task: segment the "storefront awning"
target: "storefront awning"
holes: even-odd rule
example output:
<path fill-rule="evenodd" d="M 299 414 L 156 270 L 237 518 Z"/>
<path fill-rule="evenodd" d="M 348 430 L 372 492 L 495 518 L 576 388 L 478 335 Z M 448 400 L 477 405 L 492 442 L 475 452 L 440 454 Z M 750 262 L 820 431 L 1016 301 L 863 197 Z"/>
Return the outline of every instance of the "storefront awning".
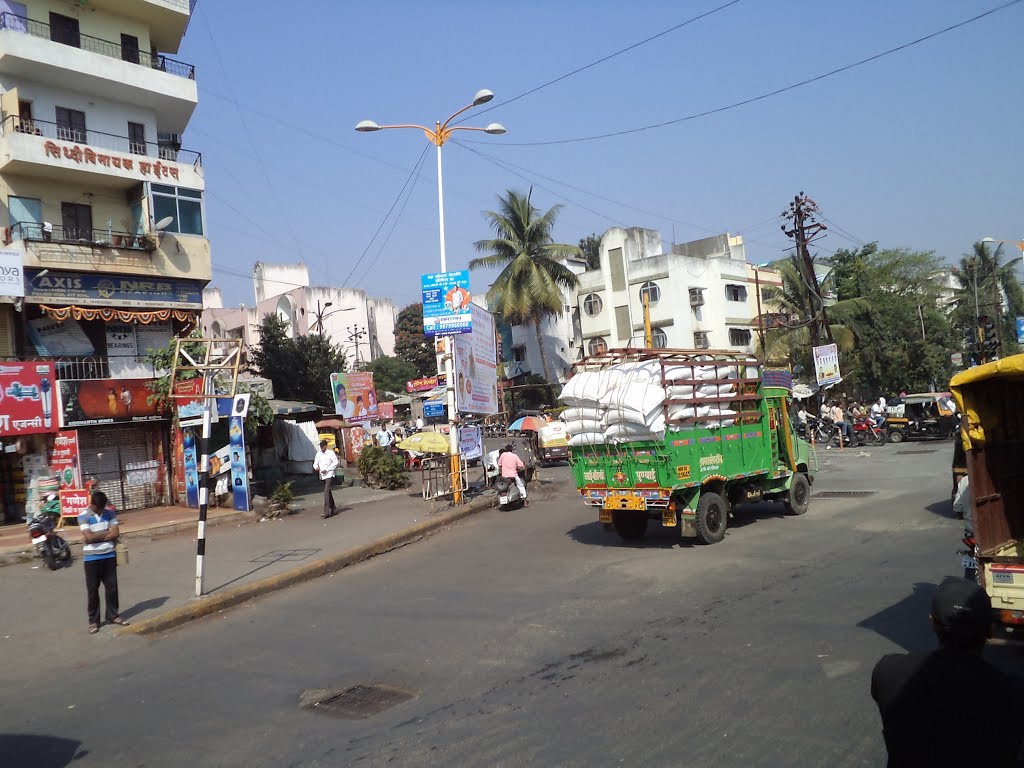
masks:
<path fill-rule="evenodd" d="M 40 309 L 49 317 L 62 323 L 70 319 L 79 320 L 102 320 L 108 322 L 115 322 L 149 324 L 157 322 L 164 322 L 172 319 L 185 323 L 192 324 L 196 322 L 198 314 L 194 311 L 175 309 L 147 310 L 128 310 L 109 308 L 99 308 L 81 307 L 73 305 L 61 307 L 55 307 L 47 305 L 40 305 Z"/>

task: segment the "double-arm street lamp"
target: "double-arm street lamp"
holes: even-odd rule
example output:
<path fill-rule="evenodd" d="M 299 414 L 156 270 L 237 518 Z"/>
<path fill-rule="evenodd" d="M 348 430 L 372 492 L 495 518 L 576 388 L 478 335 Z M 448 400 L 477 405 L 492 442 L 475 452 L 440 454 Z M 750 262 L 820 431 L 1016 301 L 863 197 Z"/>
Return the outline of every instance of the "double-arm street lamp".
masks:
<path fill-rule="evenodd" d="M 472 102 L 452 114 L 444 121 L 436 121 L 434 129 L 418 124 L 381 125 L 369 120 L 363 120 L 356 125 L 355 130 L 361 132 L 374 132 L 387 129 L 414 129 L 422 131 L 437 148 L 437 178 L 441 272 L 447 272 L 445 236 L 441 149 L 455 131 L 472 131 L 498 135 L 506 133 L 506 129 L 498 123 L 491 123 L 485 127 L 474 127 L 451 124 L 454 119 L 468 110 L 491 101 L 495 96 L 490 90 L 482 89 L 476 93 Z M 457 426 L 457 415 L 455 398 L 454 349 L 452 338 L 445 340 L 444 361 L 447 389 L 447 402 L 453 503 L 458 504 L 462 502 L 461 483 L 460 447 Z"/>
<path fill-rule="evenodd" d="M 321 306 L 320 300 L 317 300 L 317 309 L 314 318 L 314 326 L 317 330 L 319 335 L 323 337 L 324 327 L 323 322 L 325 318 L 338 313 L 355 310 L 357 307 L 348 307 L 340 308 L 329 312 L 325 311 L 332 306 L 334 302 L 328 301 Z"/>

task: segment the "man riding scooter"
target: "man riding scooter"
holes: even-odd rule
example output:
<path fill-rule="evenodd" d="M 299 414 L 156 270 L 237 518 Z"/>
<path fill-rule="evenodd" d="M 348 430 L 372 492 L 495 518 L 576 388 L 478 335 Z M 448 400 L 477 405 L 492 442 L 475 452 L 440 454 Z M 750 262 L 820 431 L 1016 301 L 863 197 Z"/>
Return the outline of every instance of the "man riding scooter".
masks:
<path fill-rule="evenodd" d="M 509 444 L 501 451 L 497 462 L 500 475 L 503 478 L 514 480 L 523 501 L 524 506 L 528 506 L 526 486 L 520 474 L 520 470 L 525 472 L 525 465 L 515 452 L 513 444 Z"/>

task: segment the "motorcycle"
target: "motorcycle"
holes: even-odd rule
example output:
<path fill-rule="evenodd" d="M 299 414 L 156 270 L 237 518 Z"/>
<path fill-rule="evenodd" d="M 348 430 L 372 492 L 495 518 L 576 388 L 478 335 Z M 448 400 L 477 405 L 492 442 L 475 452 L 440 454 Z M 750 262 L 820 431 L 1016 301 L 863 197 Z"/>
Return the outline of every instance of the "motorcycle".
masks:
<path fill-rule="evenodd" d="M 812 416 L 808 416 L 805 439 L 809 439 L 813 443 L 829 447 L 833 444 L 838 445 L 839 439 L 839 430 L 831 420 Z"/>
<path fill-rule="evenodd" d="M 69 544 L 56 532 L 56 522 L 60 516 L 59 502 L 54 494 L 51 494 L 43 506 L 28 523 L 28 532 L 37 555 L 43 559 L 50 570 L 56 570 L 71 560 L 71 552 Z"/>
<path fill-rule="evenodd" d="M 874 421 L 866 417 L 855 420 L 853 424 L 853 445 L 860 445 L 881 446 L 887 442 L 887 437 L 885 431 L 877 426 Z"/>
<path fill-rule="evenodd" d="M 970 581 L 977 581 L 978 577 L 978 548 L 972 531 L 966 529 L 962 542 L 966 548 L 957 550 L 957 554 L 961 555 L 961 564 L 964 569 L 964 578 Z"/>

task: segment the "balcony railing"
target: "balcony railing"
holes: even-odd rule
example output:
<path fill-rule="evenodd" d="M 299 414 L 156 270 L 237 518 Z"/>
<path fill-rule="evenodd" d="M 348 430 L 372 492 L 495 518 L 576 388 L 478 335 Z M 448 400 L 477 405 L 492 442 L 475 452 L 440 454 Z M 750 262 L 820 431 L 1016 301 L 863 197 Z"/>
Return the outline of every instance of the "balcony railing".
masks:
<path fill-rule="evenodd" d="M 135 156 L 156 158 L 160 160 L 192 165 L 196 168 L 202 167 L 202 154 L 196 151 L 181 149 L 177 144 L 165 142 L 140 141 L 124 136 L 76 127 L 69 124 L 33 119 L 29 120 L 15 115 L 9 115 L 0 124 L 0 133 L 5 135 L 11 133 L 20 133 L 104 149 L 119 151 Z"/>
<path fill-rule="evenodd" d="M 20 32 L 103 55 L 189 79 L 195 80 L 195 66 L 171 58 L 87 35 L 71 30 L 53 28 L 48 24 L 8 12 L 0 13 L 0 28 Z"/>
<path fill-rule="evenodd" d="M 151 363 L 144 356 L 121 356 L 117 357 L 95 356 L 70 356 L 56 357 L 33 356 L 0 357 L 1 363 L 22 362 L 53 362 L 58 380 L 90 380 L 111 378 L 111 361 L 117 371 L 124 363 L 138 369 L 139 376 L 133 374 L 132 378 L 155 378 L 160 372 L 156 371 Z"/>
<path fill-rule="evenodd" d="M 6 229 L 3 239 L 4 246 L 18 240 L 109 248 L 119 248 L 143 251 L 155 251 L 154 243 L 143 235 L 121 231 L 88 227 L 66 227 L 46 223 L 18 222 Z"/>

